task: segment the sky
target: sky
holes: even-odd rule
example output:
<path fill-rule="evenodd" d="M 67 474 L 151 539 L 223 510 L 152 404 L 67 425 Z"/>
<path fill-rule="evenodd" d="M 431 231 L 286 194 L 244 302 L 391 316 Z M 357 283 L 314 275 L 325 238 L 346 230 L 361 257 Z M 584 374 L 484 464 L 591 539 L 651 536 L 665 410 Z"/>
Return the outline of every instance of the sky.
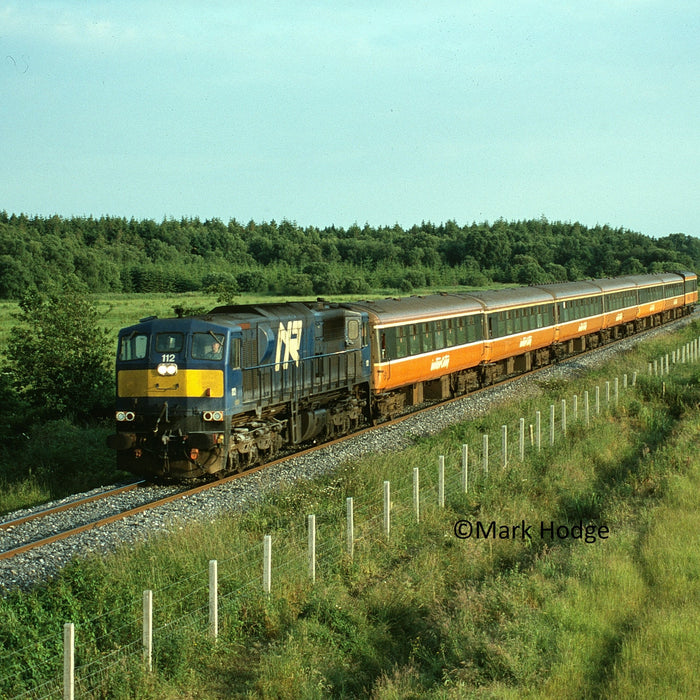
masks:
<path fill-rule="evenodd" d="M 680 232 L 700 237 L 700 4 L 695 0 L 593 0 L 573 2 L 491 0 L 295 1 L 2 0 L 0 10 L 0 212 L 45 216 L 118 216 L 155 219 L 191 217 L 258 222 L 285 219 L 305 226 L 410 226 L 426 221 L 459 223 L 540 218 L 622 227 L 656 237 Z"/>

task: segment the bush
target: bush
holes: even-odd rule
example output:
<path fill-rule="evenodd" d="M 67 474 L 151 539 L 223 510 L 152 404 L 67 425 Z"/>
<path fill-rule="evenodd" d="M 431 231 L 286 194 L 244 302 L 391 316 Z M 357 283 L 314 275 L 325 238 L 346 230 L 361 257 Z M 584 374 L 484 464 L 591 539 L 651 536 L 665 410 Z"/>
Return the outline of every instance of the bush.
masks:
<path fill-rule="evenodd" d="M 54 291 L 47 293 L 30 293 L 20 301 L 19 325 L 11 329 L 6 353 L 8 372 L 19 399 L 27 402 L 35 419 L 71 416 L 78 420 L 87 420 L 100 415 L 106 416 L 113 401 L 113 378 L 111 368 L 111 343 L 107 330 L 97 327 L 97 312 L 91 301 L 78 291 Z"/>

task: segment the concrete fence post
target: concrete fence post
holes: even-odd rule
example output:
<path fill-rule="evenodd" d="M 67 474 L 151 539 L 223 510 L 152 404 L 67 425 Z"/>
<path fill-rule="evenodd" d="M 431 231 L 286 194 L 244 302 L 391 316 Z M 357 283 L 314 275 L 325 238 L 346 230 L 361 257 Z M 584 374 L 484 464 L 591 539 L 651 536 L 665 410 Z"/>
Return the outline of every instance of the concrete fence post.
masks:
<path fill-rule="evenodd" d="M 390 481 L 384 481 L 384 534 L 388 539 L 390 535 L 390 514 L 391 506 L 390 485 Z"/>
<path fill-rule="evenodd" d="M 416 522 L 420 522 L 420 485 L 419 468 L 415 467 L 413 469 L 413 500 L 414 510 L 416 518 Z"/>
<path fill-rule="evenodd" d="M 550 407 L 550 437 L 549 442 L 552 447 L 555 443 L 555 407 L 553 403 Z"/>
<path fill-rule="evenodd" d="M 468 444 L 462 444 L 462 489 L 465 494 L 468 490 L 468 469 L 469 449 Z"/>
<path fill-rule="evenodd" d="M 217 640 L 218 637 L 218 564 L 217 560 L 209 560 L 209 614 L 210 636 Z"/>
<path fill-rule="evenodd" d="M 567 433 L 567 406 L 566 399 L 561 399 L 561 420 L 562 433 L 565 437 Z"/>
<path fill-rule="evenodd" d="M 263 589 L 264 593 L 269 595 L 271 591 L 272 566 L 271 553 L 272 548 L 271 543 L 271 535 L 264 535 L 263 552 Z"/>
<path fill-rule="evenodd" d="M 316 529 L 315 514 L 309 514 L 307 518 L 308 526 L 308 566 L 309 576 L 313 584 L 316 580 Z"/>
<path fill-rule="evenodd" d="M 346 551 L 352 560 L 354 556 L 354 502 L 352 497 L 346 497 Z"/>
<path fill-rule="evenodd" d="M 73 623 L 64 623 L 64 629 L 63 652 L 63 696 L 64 700 L 74 700 L 75 682 L 75 629 Z"/>
<path fill-rule="evenodd" d="M 153 594 L 152 590 L 145 590 L 143 593 L 143 632 L 142 636 L 143 648 L 143 656 L 146 668 L 150 674 L 152 670 L 153 634 Z"/>
<path fill-rule="evenodd" d="M 508 461 L 508 426 L 503 424 L 501 429 L 502 435 L 502 468 L 507 467 Z"/>
<path fill-rule="evenodd" d="M 525 453 L 525 419 L 520 417 L 519 422 L 519 457 L 521 462 L 524 461 Z"/>

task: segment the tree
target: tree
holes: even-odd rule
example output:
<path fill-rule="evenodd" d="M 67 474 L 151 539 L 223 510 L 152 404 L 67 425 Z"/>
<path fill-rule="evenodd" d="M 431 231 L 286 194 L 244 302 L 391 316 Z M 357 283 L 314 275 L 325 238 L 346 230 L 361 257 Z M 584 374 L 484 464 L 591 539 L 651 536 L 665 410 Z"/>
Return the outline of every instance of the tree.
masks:
<path fill-rule="evenodd" d="M 62 417 L 67 415 L 77 420 L 85 420 L 105 413 L 113 398 L 113 384 L 109 333 L 97 325 L 98 317 L 92 302 L 81 292 L 56 290 L 43 293 L 35 292 L 27 294 L 20 300 L 20 312 L 15 316 L 21 323 L 11 329 L 6 352 L 7 366 L 19 395 L 32 407 L 36 418 Z"/>

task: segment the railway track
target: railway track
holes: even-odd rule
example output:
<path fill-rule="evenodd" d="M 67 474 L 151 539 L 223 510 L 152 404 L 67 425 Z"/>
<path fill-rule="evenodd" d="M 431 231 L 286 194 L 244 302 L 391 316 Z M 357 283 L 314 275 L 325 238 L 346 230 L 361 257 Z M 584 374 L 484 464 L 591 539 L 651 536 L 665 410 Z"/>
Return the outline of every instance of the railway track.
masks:
<path fill-rule="evenodd" d="M 532 376 L 552 367 L 550 365 L 524 374 L 520 374 L 472 392 L 443 401 L 426 404 L 392 420 L 383 422 L 375 426 L 370 426 L 331 441 L 316 444 L 303 450 L 224 478 L 190 488 L 181 489 L 162 497 L 156 498 L 140 505 L 115 512 L 108 516 L 85 522 L 77 526 L 62 529 L 45 537 L 26 542 L 0 551 L 0 560 L 6 560 L 33 550 L 127 518 L 203 492 L 251 475 L 262 470 L 311 453 L 321 448 L 325 448 L 365 434 L 377 429 L 393 426 L 417 415 L 482 393 L 495 387 L 501 387 L 527 376 Z M 141 481 L 98 494 L 79 499 L 8 521 L 0 523 L 0 532 L 9 532 L 28 522 L 43 519 L 137 489 L 145 483 Z M 623 339 L 562 359 L 558 364 L 563 365 L 612 347 L 629 339 Z M 692 320 L 698 314 L 693 314 L 684 321 Z M 0 550 L 3 547 L 0 534 Z"/>

